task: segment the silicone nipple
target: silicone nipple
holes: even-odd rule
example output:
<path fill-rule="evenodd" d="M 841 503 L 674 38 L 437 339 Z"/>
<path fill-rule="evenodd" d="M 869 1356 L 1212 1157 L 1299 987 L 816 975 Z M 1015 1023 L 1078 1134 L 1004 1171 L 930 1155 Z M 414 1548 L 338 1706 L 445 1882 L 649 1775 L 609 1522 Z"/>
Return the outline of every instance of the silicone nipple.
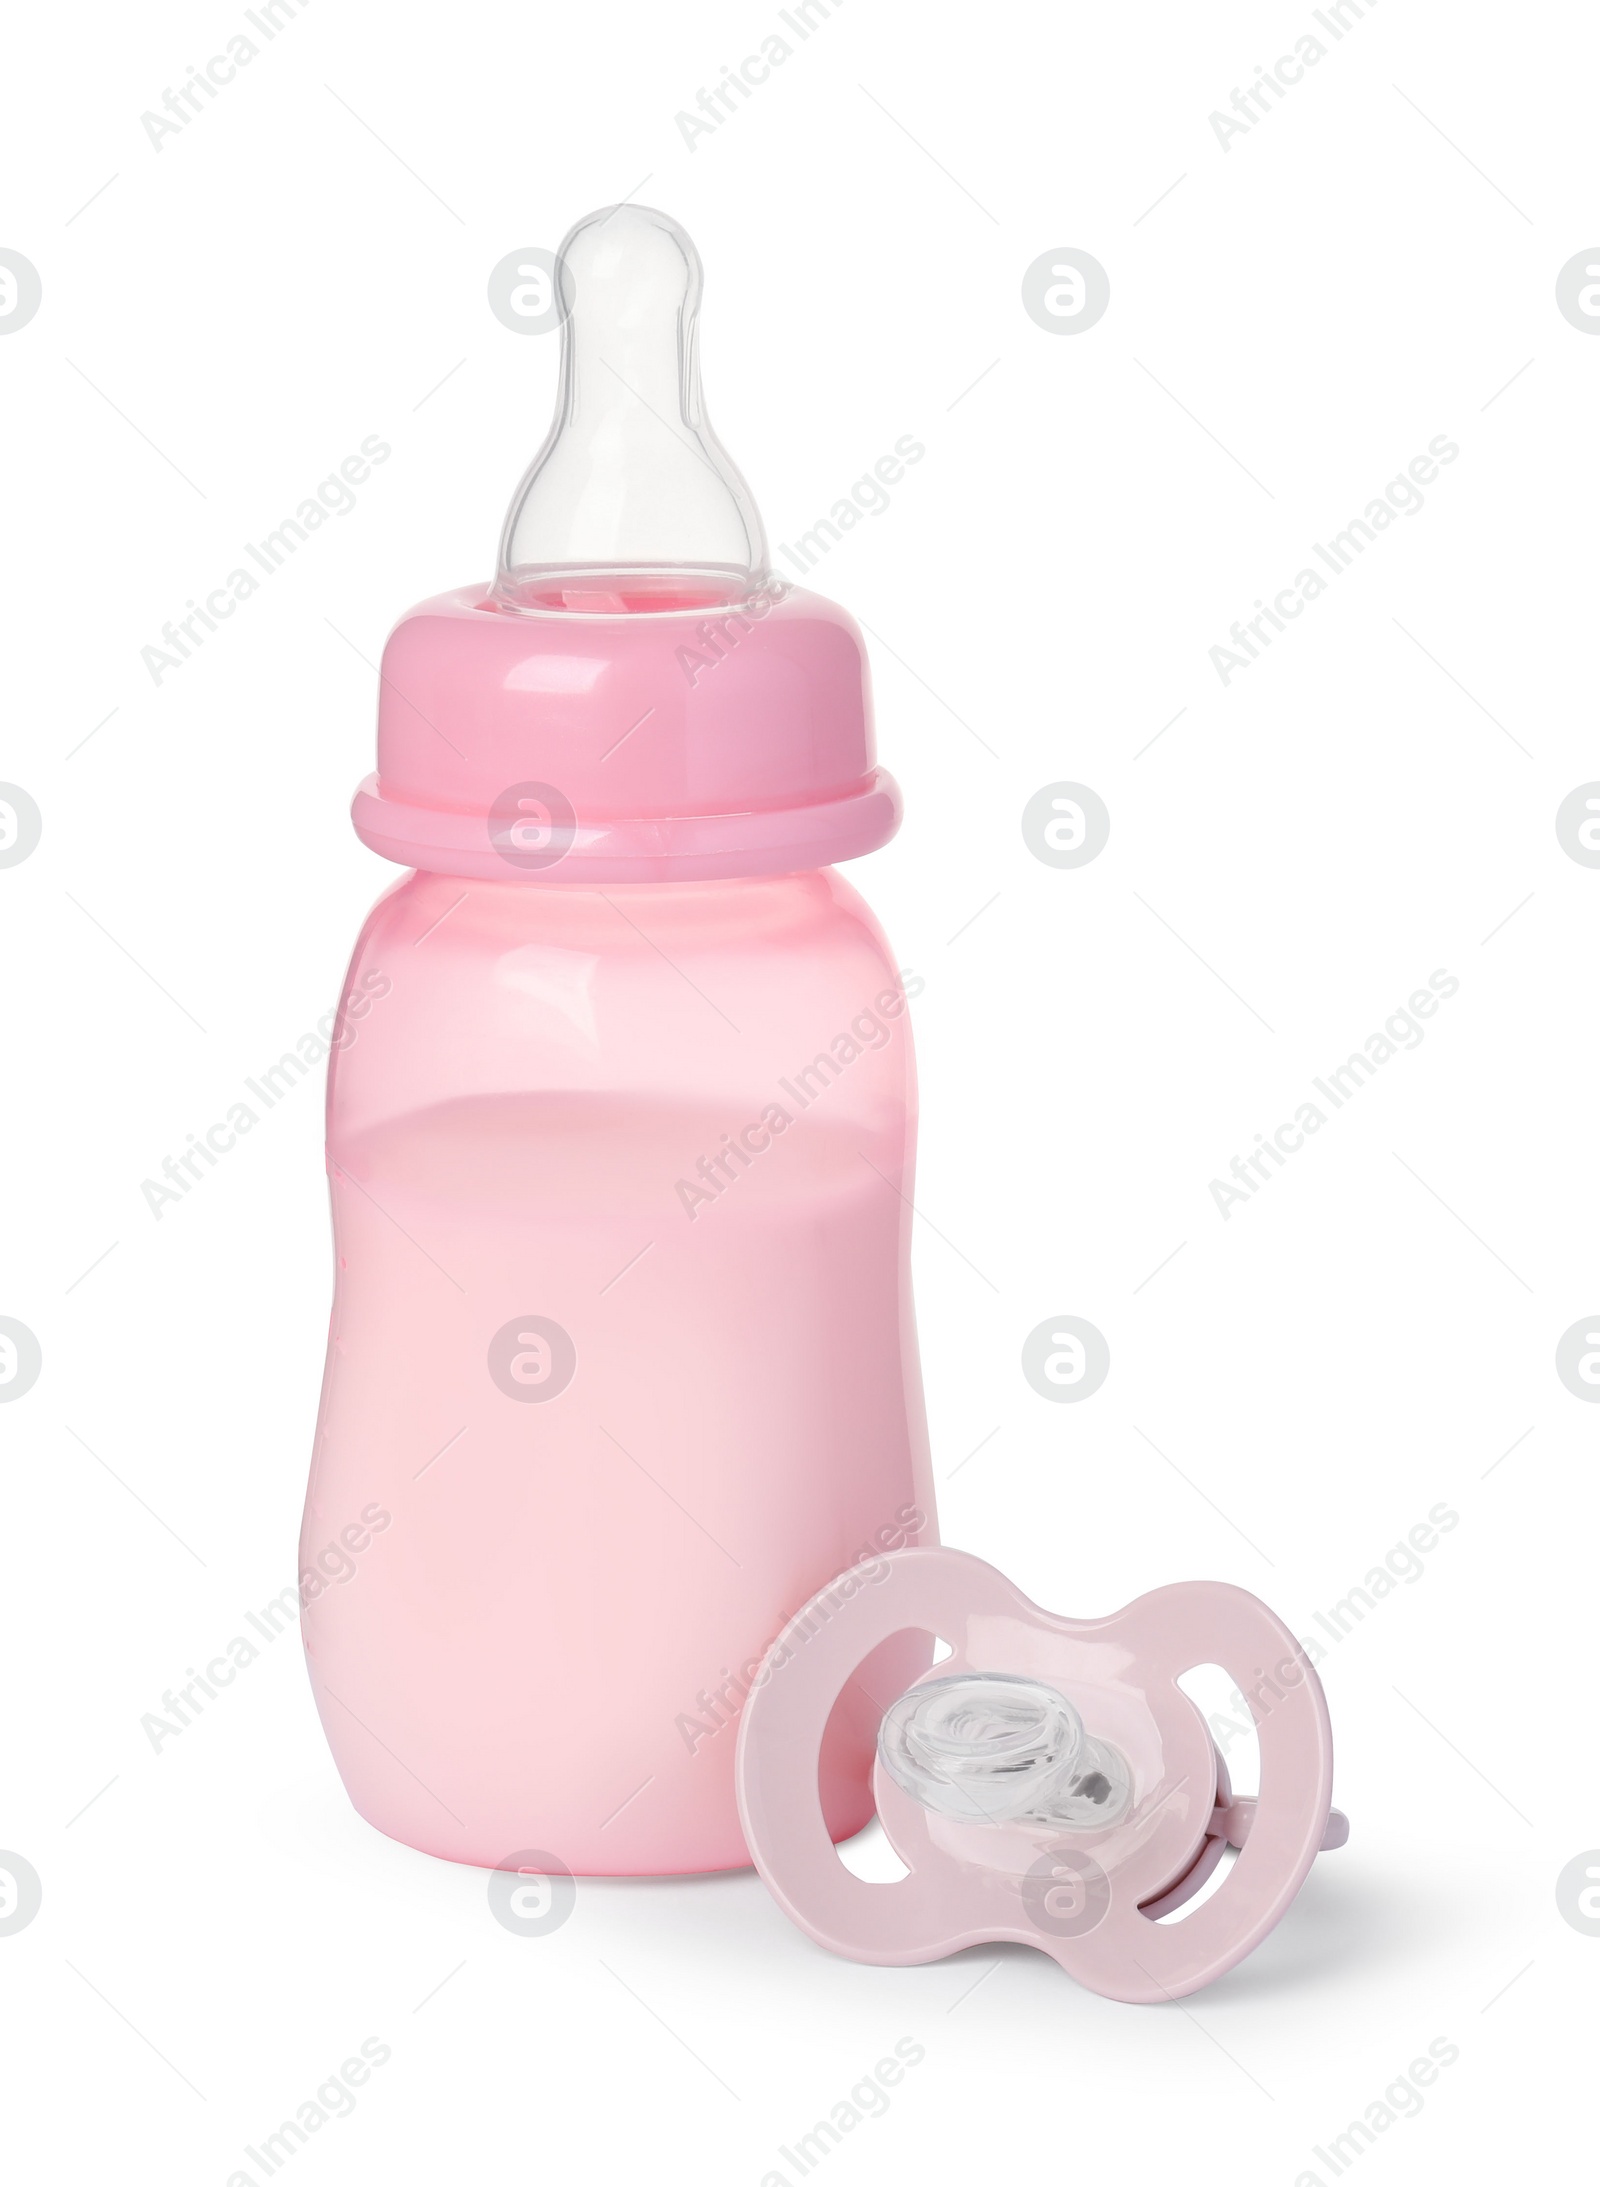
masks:
<path fill-rule="evenodd" d="M 1127 1761 L 1115 1747 L 1089 1737 L 1076 1710 L 1057 1689 L 1031 1679 L 991 1673 L 958 1675 L 916 1684 L 884 1716 L 877 1745 L 884 1767 L 897 1784 L 928 1810 L 967 1822 L 1031 1821 L 1062 1829 L 1099 1829 L 1118 1819 L 1131 1803 L 1132 1783 Z"/>
<path fill-rule="evenodd" d="M 559 253 L 556 284 L 564 306 L 560 387 L 551 433 L 514 496 L 503 533 L 495 598 L 503 606 L 530 611 L 648 612 L 703 608 L 744 598 L 767 574 L 763 527 L 748 488 L 709 426 L 700 385 L 697 319 L 703 271 L 685 230 L 660 212 L 625 204 L 595 212 L 572 228 Z"/>

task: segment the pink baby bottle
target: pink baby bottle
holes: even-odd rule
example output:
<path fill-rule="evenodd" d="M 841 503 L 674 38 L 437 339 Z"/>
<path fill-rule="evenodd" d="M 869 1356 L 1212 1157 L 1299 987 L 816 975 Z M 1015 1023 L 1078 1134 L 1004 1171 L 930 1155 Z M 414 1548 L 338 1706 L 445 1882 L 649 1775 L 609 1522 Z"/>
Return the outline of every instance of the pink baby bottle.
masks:
<path fill-rule="evenodd" d="M 337 1262 L 327 1364 L 300 1549 L 304 1639 L 318 1711 L 351 1801 L 381 1831 L 431 1854 L 491 1867 L 535 1852 L 577 1874 L 673 1873 L 746 1864 L 733 1783 L 739 1713 L 763 1653 L 801 1605 L 837 1574 L 837 1603 L 877 1581 L 884 1552 L 935 1536 L 908 1264 L 915 1106 L 907 973 L 836 864 L 886 842 L 900 817 L 897 787 L 876 764 L 863 642 L 839 608 L 771 578 L 756 507 L 705 418 L 697 366 L 698 255 L 671 219 L 631 205 L 591 215 L 569 235 L 556 269 L 564 348 L 556 422 L 509 510 L 496 582 L 442 594 L 402 618 L 382 657 L 377 771 L 353 801 L 357 833 L 406 871 L 368 917 L 345 986 L 328 1087 L 327 1140 Z M 900 1639 L 870 1662 L 832 1721 L 820 1776 L 835 1837 L 865 1824 L 877 1714 L 928 1662 L 928 1641 Z"/>

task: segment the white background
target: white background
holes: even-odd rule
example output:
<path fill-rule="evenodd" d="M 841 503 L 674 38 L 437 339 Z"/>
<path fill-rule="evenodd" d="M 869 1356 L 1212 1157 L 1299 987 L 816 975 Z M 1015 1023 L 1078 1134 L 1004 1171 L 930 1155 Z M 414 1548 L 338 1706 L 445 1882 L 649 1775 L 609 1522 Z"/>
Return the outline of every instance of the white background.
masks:
<path fill-rule="evenodd" d="M 1292 2183 L 1438 2037 L 1461 2056 L 1355 2166 L 1362 2178 L 1499 2180 L 1584 2117 L 1600 1946 L 1559 1916 L 1557 1872 L 1599 1840 L 1590 1609 L 1596 1417 L 1556 1377 L 1556 1340 L 1594 1307 L 1595 902 L 1600 880 L 1557 843 L 1556 805 L 1595 775 L 1596 342 L 1556 311 L 1557 271 L 1594 242 L 1594 23 L 1580 8 L 1376 4 L 1254 128 L 1221 146 L 1207 117 L 1315 25 L 1307 5 L 989 10 L 847 2 L 719 129 L 686 146 L 674 116 L 779 27 L 775 5 L 436 8 L 314 0 L 198 118 L 153 149 L 139 118 L 244 24 L 231 4 L 22 11 L 5 36 L 4 243 L 38 266 L 44 306 L 0 351 L 6 419 L 4 767 L 44 812 L 42 847 L 0 878 L 9 1058 L 1 1309 L 38 1332 L 45 1371 L 3 1423 L 5 1708 L 0 1840 L 42 1875 L 43 1911 L 0 1948 L 5 2123 L 22 2177 L 222 2183 L 369 2036 L 393 2059 L 291 2165 L 295 2180 L 760 2180 L 903 2037 L 927 2057 L 820 2168 L 831 2180 L 1007 2174 Z M 685 221 L 708 267 L 703 346 L 711 411 L 779 542 L 794 540 L 909 432 L 927 455 L 812 576 L 873 631 L 881 750 L 907 794 L 901 838 L 852 874 L 927 987 L 915 1010 L 924 1098 L 916 1279 L 944 1532 L 1056 1609 L 1086 1616 L 1177 1577 L 1225 1577 L 1261 1593 L 1303 1633 L 1441 1501 L 1460 1522 L 1323 1662 L 1352 1834 L 1252 1962 L 1181 2008 L 1114 2007 L 1020 1948 L 894 1972 L 829 1959 L 789 1926 L 754 1877 L 581 1885 L 574 1917 L 541 1942 L 496 1927 L 481 1876 L 385 1841 L 344 1800 L 290 1635 L 157 1757 L 139 1719 L 291 1579 L 331 1279 L 318 1090 L 309 1080 L 158 1224 L 140 1187 L 332 1004 L 359 920 L 392 874 L 353 839 L 345 808 L 370 759 L 377 651 L 407 603 L 489 572 L 502 510 L 549 417 L 557 345 L 504 330 L 484 302 L 490 267 L 629 192 Z M 394 453 L 340 516 L 158 688 L 140 653 L 372 433 Z M 1208 1187 L 1441 967 L 1460 991 L 1355 1099 L 1225 1222 Z M 1442 433 L 1460 457 L 1256 663 L 1223 686 L 1208 653 Z M 1064 1312 L 1106 1332 L 1112 1373 L 1090 1402 L 1045 1404 L 1018 1369 L 1024 1336 Z M 1038 788 L 1086 782 L 1113 816 L 1108 849 L 1073 873 L 1030 856 L 1018 820 Z M 1024 269 L 1061 245 L 1093 252 L 1112 284 L 1101 323 L 1063 339 L 1024 314 Z"/>

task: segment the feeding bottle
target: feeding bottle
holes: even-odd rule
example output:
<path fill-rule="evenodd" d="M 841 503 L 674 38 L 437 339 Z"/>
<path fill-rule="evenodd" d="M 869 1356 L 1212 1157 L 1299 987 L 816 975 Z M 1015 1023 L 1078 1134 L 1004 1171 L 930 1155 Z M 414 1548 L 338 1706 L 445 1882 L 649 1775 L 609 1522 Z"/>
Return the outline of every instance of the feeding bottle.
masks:
<path fill-rule="evenodd" d="M 496 579 L 432 599 L 401 618 L 382 657 L 377 768 L 353 801 L 358 835 L 406 871 L 366 921 L 341 999 L 328 1087 L 327 1150 L 337 1259 L 330 1337 L 301 1547 L 303 1629 L 315 1699 L 349 1797 L 379 1829 L 428 1853 L 491 1867 L 532 1850 L 578 1874 L 676 1873 L 746 1864 L 733 1780 L 739 1714 L 765 1650 L 805 1601 L 838 1574 L 841 1602 L 880 1576 L 882 1554 L 933 1537 L 933 1509 L 909 1277 L 915 1094 L 906 973 L 836 864 L 886 842 L 899 820 L 898 790 L 876 762 L 863 642 L 839 608 L 773 579 L 753 498 L 706 421 L 698 372 L 699 258 L 675 222 L 631 205 L 595 214 L 575 227 L 556 262 L 564 344 L 556 421 L 509 509 Z M 820 1779 L 828 1828 L 841 1838 L 867 1821 L 878 1713 L 926 1665 L 928 1642 L 902 1636 L 864 1674 L 829 1726 Z"/>

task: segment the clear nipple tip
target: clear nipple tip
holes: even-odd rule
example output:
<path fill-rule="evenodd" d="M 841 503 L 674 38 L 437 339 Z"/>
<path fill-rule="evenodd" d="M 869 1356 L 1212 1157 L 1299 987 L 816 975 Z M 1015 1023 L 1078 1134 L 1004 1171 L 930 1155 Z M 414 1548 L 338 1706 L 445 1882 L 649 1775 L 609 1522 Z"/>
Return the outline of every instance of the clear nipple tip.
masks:
<path fill-rule="evenodd" d="M 597 211 L 575 225 L 560 248 L 556 278 L 564 310 L 559 394 L 549 435 L 515 495 L 505 523 L 494 595 L 499 605 L 524 611 L 659 612 L 724 605 L 746 597 L 767 575 L 764 529 L 748 487 L 709 426 L 700 383 L 697 321 L 703 274 L 698 254 L 686 232 L 668 216 L 641 206 L 622 205 Z"/>
<path fill-rule="evenodd" d="M 1035 1680 L 1001 1673 L 956 1675 L 915 1685 L 887 1711 L 879 1731 L 878 1751 L 886 1771 L 898 1786 L 930 1811 L 964 1822 L 1032 1822 L 1064 1830 L 1094 1830 L 1119 1820 L 1132 1801 L 1131 1771 L 1123 1755 L 1108 1743 L 1090 1737 L 1073 1705 L 1056 1689 Z"/>

